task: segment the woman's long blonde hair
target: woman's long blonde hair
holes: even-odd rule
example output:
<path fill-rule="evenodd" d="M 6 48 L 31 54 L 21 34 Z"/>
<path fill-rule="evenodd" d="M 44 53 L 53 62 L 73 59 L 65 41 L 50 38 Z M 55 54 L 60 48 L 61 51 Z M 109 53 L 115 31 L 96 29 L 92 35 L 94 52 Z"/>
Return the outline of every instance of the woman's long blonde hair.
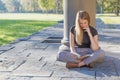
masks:
<path fill-rule="evenodd" d="M 76 15 L 75 29 L 76 35 L 75 33 L 76 37 L 76 40 L 77 44 L 82 45 L 83 39 L 83 30 L 80 26 L 80 22 L 79 24 L 81 18 L 82 19 L 89 21 L 88 22 L 88 26 L 90 23 L 90 19 L 89 14 L 85 11 L 78 11 Z"/>

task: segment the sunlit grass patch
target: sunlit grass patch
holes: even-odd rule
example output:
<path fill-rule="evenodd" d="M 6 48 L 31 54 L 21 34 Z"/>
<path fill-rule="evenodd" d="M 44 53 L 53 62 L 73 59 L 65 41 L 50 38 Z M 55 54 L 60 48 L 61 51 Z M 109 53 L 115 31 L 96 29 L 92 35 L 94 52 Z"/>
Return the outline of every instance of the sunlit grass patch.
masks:
<path fill-rule="evenodd" d="M 116 16 L 115 14 L 100 14 L 96 16 L 96 18 L 100 18 L 105 24 L 120 24 L 120 16 Z"/>
<path fill-rule="evenodd" d="M 29 36 L 30 35 L 46 27 L 47 27 L 57 24 L 57 21 L 40 21 L 36 20 L 38 21 L 34 20 L 0 20 L 0 45 L 8 44 L 9 43 L 13 41 L 18 38 L 23 37 Z"/>

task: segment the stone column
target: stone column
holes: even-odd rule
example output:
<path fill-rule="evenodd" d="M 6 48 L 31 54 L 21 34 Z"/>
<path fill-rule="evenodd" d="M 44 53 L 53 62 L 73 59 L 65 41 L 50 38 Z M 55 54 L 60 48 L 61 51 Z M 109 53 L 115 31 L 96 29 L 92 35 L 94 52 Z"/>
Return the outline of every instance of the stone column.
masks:
<path fill-rule="evenodd" d="M 91 18 L 91 25 L 94 26 L 95 26 L 95 22 L 96 8 L 96 0 L 63 0 L 64 2 L 64 29 L 63 33 L 64 31 L 63 39 L 61 41 L 61 47 L 60 45 L 59 50 L 69 50 L 69 33 L 70 29 L 74 24 L 75 26 L 75 20 L 77 11 L 82 10 L 84 10 L 88 12 Z"/>
<path fill-rule="evenodd" d="M 70 0 L 63 0 L 64 6 L 63 10 L 64 12 L 64 22 L 63 35 L 63 39 L 61 41 L 61 47 L 60 45 L 59 50 L 69 50 L 69 25 L 67 24 L 69 24 L 68 20 L 69 22 L 68 17 L 69 19 L 68 14 L 69 16 L 68 11 L 68 3 L 69 5 L 68 1 Z"/>

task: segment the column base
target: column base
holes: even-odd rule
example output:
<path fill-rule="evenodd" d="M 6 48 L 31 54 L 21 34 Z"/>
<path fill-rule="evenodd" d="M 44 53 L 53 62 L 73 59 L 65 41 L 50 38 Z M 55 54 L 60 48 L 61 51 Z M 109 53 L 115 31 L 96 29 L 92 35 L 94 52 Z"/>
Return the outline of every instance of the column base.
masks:
<path fill-rule="evenodd" d="M 62 44 L 59 48 L 59 51 L 70 51 L 69 47 L 65 45 Z"/>
<path fill-rule="evenodd" d="M 61 40 L 61 46 L 59 47 L 59 51 L 64 51 L 62 50 L 66 51 L 70 51 L 69 46 L 69 41 L 67 40 Z"/>

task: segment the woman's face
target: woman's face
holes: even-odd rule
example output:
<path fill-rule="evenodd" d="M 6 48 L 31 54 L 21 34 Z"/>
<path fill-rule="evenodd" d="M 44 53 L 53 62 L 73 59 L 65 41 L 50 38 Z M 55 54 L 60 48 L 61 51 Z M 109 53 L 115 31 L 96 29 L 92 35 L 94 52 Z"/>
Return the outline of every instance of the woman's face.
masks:
<path fill-rule="evenodd" d="M 85 19 L 80 19 L 79 22 L 79 24 L 81 28 L 85 28 L 88 27 L 88 21 Z"/>

